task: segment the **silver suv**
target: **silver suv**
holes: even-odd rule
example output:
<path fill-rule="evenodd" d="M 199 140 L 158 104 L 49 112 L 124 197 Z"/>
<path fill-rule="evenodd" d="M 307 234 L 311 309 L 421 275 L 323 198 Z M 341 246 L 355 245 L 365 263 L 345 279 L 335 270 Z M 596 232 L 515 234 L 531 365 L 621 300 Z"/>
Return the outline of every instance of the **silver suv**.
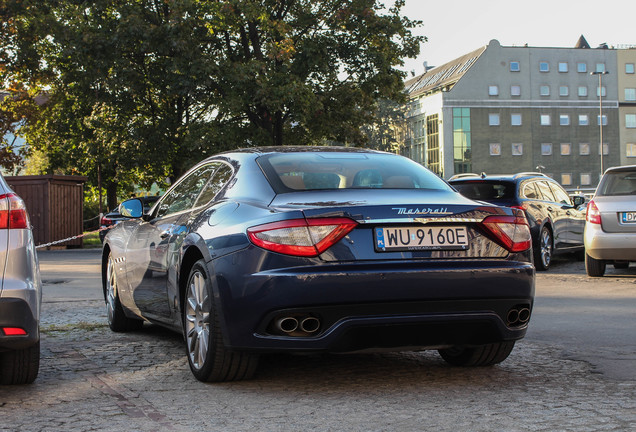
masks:
<path fill-rule="evenodd" d="M 42 290 L 37 257 L 30 224 L 24 201 L 10 189 L 3 177 L 0 174 L 0 273 L 2 277 L 0 281 L 0 384 L 24 384 L 33 382 L 38 375 L 40 356 L 40 341 L 39 326 Z"/>

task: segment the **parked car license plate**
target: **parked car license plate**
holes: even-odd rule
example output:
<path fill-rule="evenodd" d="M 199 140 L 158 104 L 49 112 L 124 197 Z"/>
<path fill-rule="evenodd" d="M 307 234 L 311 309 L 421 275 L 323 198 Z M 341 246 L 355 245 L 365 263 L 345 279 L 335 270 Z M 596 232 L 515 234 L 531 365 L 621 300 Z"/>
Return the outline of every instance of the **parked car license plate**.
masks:
<path fill-rule="evenodd" d="M 622 219 L 621 219 L 623 223 L 636 223 L 636 212 L 623 212 L 622 215 Z"/>
<path fill-rule="evenodd" d="M 392 251 L 407 251 L 448 249 L 463 250 L 468 249 L 468 239 L 467 228 L 464 226 L 441 226 L 419 227 L 379 227 L 375 228 L 375 247 L 377 251 L 385 252 Z"/>

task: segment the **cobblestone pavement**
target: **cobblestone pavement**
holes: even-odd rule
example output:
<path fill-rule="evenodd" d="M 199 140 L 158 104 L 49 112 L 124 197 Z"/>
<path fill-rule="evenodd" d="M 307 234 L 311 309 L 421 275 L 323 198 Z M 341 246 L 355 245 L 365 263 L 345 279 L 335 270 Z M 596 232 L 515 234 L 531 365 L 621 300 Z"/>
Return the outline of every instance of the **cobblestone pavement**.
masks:
<path fill-rule="evenodd" d="M 497 367 L 466 369 L 449 367 L 435 352 L 336 356 L 270 356 L 262 358 L 256 378 L 250 381 L 207 385 L 196 381 L 189 372 L 181 336 L 151 325 L 138 332 L 117 335 L 108 329 L 102 300 L 94 298 L 59 301 L 49 297 L 44 304 L 42 318 L 42 357 L 40 375 L 34 384 L 26 386 L 0 386 L 0 431 L 15 431 L 315 431 L 636 431 L 636 383 L 606 379 L 585 362 L 568 359 L 560 347 L 528 340 L 521 341 L 507 360 Z"/>

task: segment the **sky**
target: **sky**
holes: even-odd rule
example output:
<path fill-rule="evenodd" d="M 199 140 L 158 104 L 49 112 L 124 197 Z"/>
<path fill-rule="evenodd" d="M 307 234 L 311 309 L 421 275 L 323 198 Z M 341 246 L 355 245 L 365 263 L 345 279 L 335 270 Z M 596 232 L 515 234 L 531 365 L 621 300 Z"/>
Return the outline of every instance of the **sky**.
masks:
<path fill-rule="evenodd" d="M 502 46 L 522 46 L 526 44 L 535 47 L 574 47 L 580 36 L 584 35 L 590 46 L 594 48 L 603 43 L 613 46 L 622 45 L 636 45 L 636 3 L 632 0 L 533 0 L 529 1 L 507 0 L 407 0 L 402 13 L 412 19 L 423 20 L 423 27 L 417 30 L 416 34 L 428 36 L 428 42 L 421 44 L 420 55 L 415 59 L 405 59 L 403 70 L 420 74 L 424 72 L 423 62 L 427 61 L 429 66 L 439 66 L 487 44 L 493 39 L 497 39 Z"/>

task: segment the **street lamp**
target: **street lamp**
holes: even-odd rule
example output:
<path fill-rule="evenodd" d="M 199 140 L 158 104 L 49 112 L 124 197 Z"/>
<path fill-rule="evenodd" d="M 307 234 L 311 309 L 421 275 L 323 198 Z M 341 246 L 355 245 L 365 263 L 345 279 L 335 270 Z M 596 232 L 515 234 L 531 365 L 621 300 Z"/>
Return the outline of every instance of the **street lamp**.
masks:
<path fill-rule="evenodd" d="M 604 151 L 603 146 L 603 125 L 602 102 L 602 76 L 608 74 L 608 71 L 594 71 L 589 73 L 592 75 L 598 75 L 599 81 L 598 87 L 599 97 L 599 124 L 600 144 L 600 175 L 599 180 L 602 176 L 604 171 L 603 156 Z"/>

